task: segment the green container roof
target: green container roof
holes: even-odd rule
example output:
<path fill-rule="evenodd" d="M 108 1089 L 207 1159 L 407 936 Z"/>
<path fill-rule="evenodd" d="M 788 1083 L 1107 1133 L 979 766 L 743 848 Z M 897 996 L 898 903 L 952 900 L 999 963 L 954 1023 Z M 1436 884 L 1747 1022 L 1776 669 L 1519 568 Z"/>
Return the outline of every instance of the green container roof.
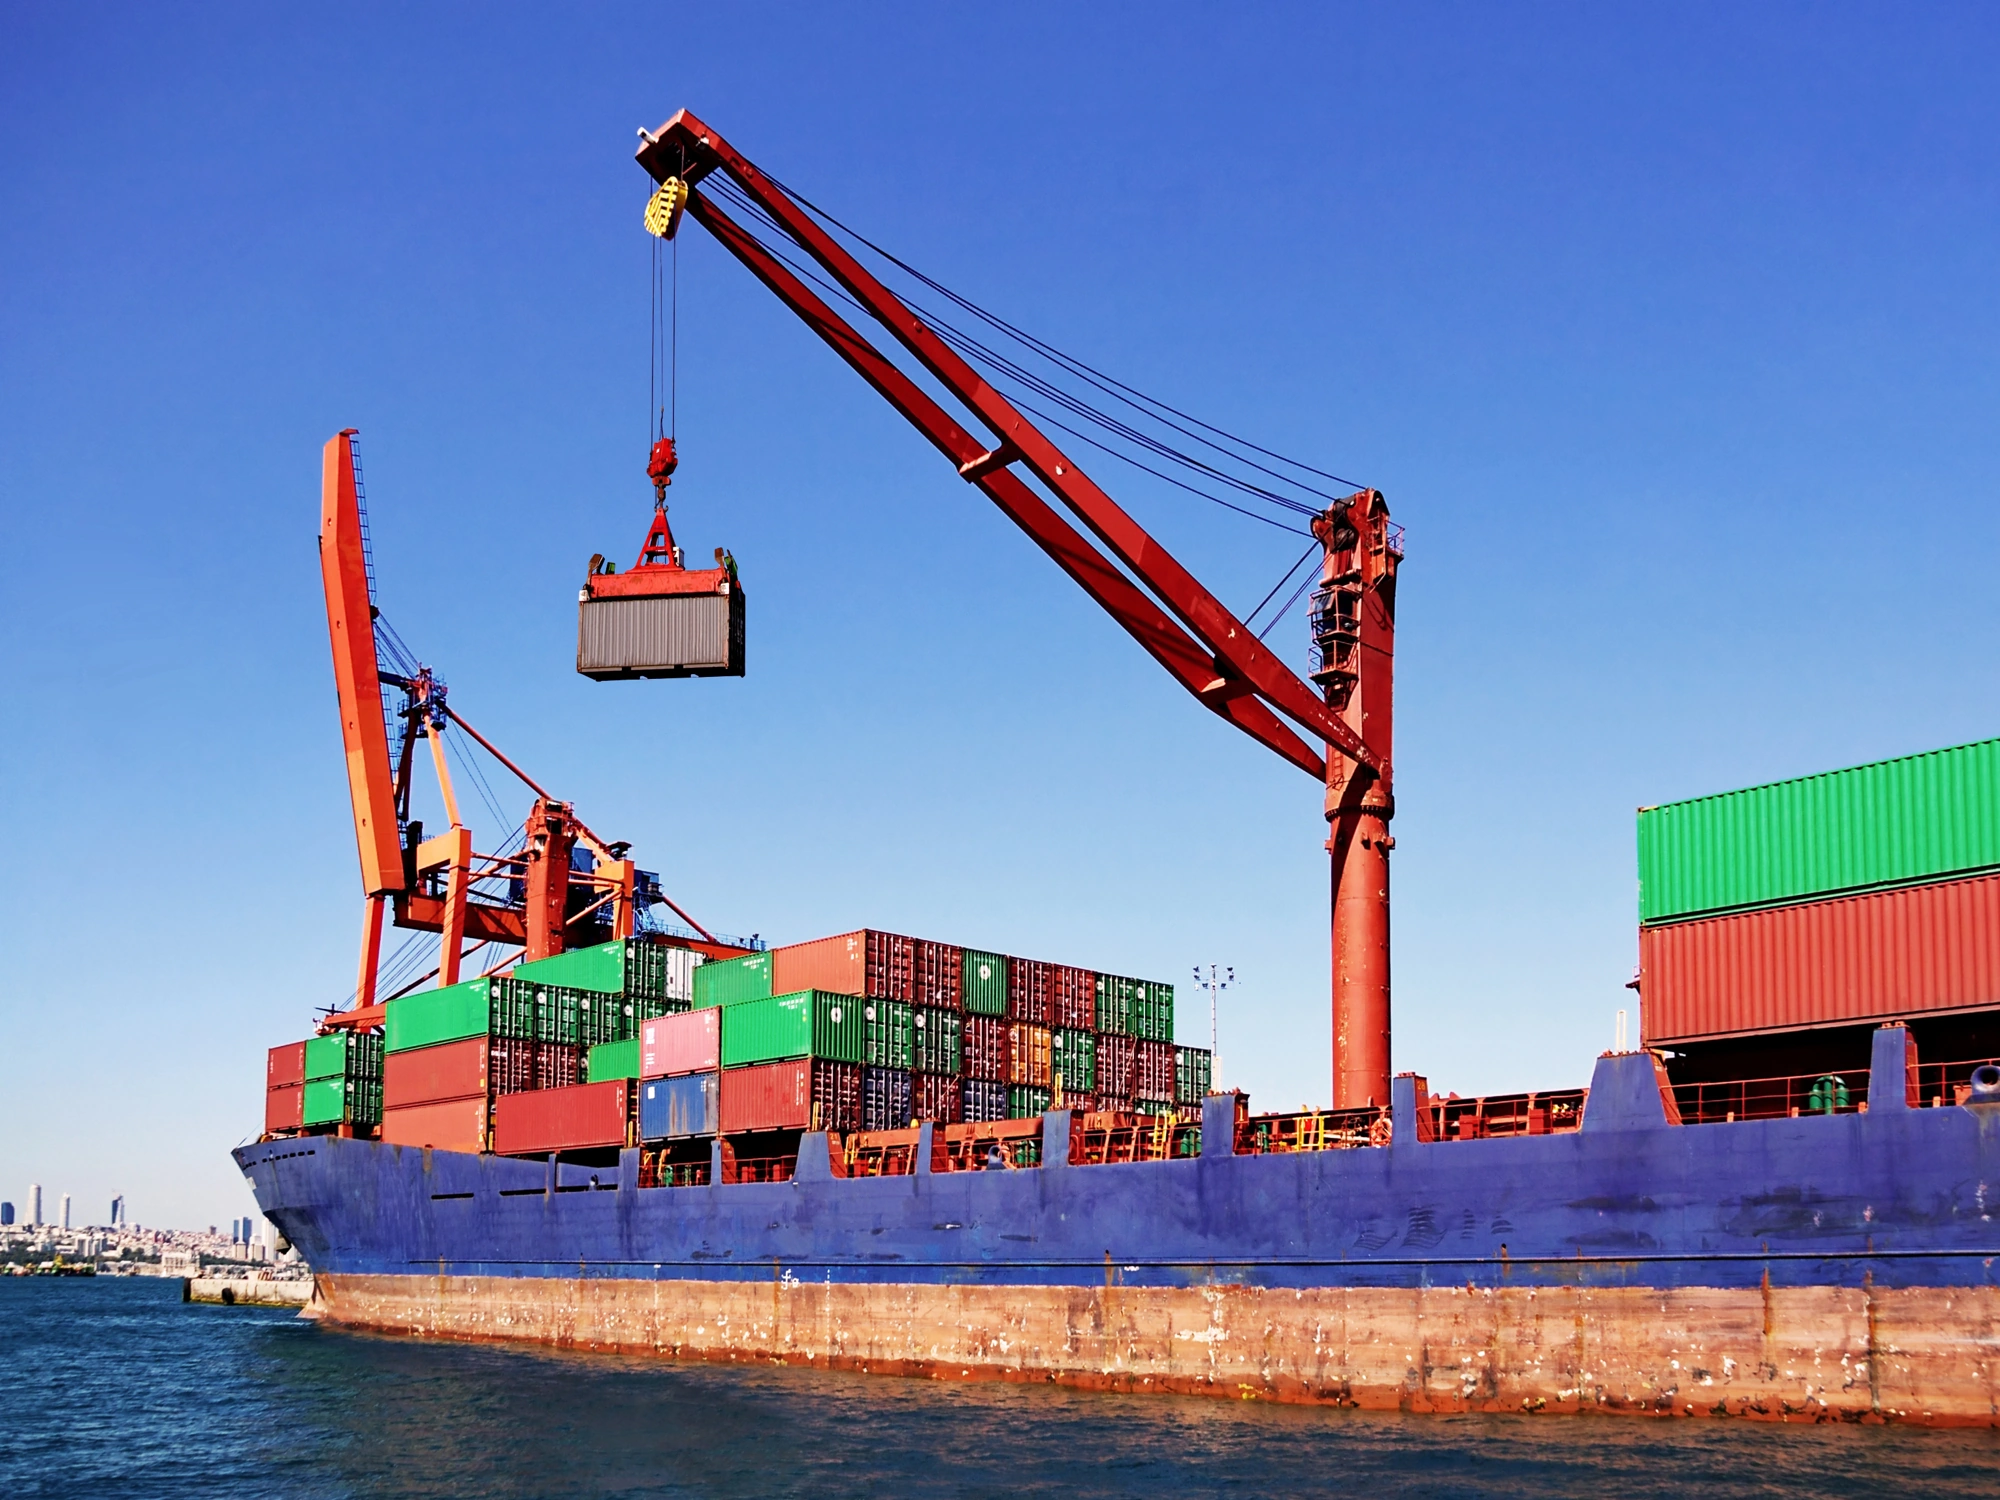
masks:
<path fill-rule="evenodd" d="M 1641 923 L 1798 901 L 1863 889 L 1922 882 L 2000 866 L 2000 739 L 1988 740 L 1639 810 L 1637 832 Z"/>

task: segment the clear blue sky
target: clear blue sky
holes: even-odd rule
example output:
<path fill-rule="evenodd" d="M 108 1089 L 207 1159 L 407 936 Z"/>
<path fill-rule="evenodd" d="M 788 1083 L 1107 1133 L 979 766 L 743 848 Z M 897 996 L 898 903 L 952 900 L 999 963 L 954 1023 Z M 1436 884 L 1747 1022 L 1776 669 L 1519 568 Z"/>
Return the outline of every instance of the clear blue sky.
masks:
<path fill-rule="evenodd" d="M 591 552 L 633 553 L 643 531 L 648 247 L 633 132 L 687 104 L 778 175 L 947 283 L 1130 382 L 1237 431 L 1383 488 L 1409 535 L 1399 646 L 1395 1062 L 1460 1092 L 1582 1083 L 1635 962 L 1632 810 L 1639 805 L 1994 734 L 2000 55 L 1990 8 L 1411 6 L 6 8 L 0 32 L 0 644 L 9 704 L 0 737 L 15 836 L 0 881 L 0 1194 L 20 1204 L 31 1178 L 98 1219 L 115 1191 L 144 1223 L 222 1222 L 250 1204 L 225 1151 L 259 1129 L 263 1054 L 350 985 L 359 893 L 314 558 L 319 445 L 343 425 L 362 430 L 384 607 L 471 719 L 649 864 L 704 921 L 784 941 L 870 924 L 1180 981 L 1195 961 L 1235 964 L 1221 1032 L 1227 1077 L 1269 1108 L 1327 1097 L 1326 874 L 1315 786 L 1196 707 L 858 381 L 696 230 L 683 248 L 679 529 L 693 555 L 729 544 L 751 590 L 751 676 L 730 682 L 594 685 L 573 675 L 574 593 Z M 1101 477 L 1228 602 L 1247 610 L 1292 556 L 1289 539 L 1107 469 Z M 1207 1031 L 1184 989 L 1182 1039 Z M 1303 659 L 1298 617 L 1272 638 Z"/>

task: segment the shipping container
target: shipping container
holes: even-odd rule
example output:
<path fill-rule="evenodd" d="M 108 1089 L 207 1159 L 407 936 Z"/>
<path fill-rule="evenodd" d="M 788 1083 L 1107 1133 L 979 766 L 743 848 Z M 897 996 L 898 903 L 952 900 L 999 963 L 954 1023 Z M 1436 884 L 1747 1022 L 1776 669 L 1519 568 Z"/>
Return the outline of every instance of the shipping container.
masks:
<path fill-rule="evenodd" d="M 868 929 L 775 949 L 771 951 L 773 993 L 786 994 L 809 989 L 881 999 L 914 1002 L 914 940 L 909 937 Z"/>
<path fill-rule="evenodd" d="M 267 1088 L 283 1087 L 303 1083 L 307 1042 L 301 1041 L 270 1048 L 267 1055 Z"/>
<path fill-rule="evenodd" d="M 1212 1088 L 1212 1055 L 1207 1049 L 1176 1047 L 1175 1052 L 1175 1086 L 1174 1099 L 1177 1104 L 1199 1104 Z"/>
<path fill-rule="evenodd" d="M 1094 972 L 1065 965 L 1051 965 L 1050 970 L 1051 1024 L 1059 1028 L 1092 1031 L 1095 1025 L 1095 998 L 1096 976 Z"/>
<path fill-rule="evenodd" d="M 1154 1040 L 1135 1040 L 1133 1094 L 1136 1100 L 1173 1104 L 1176 1092 L 1176 1056 L 1173 1044 Z"/>
<path fill-rule="evenodd" d="M 1008 1020 L 1048 1026 L 1052 1014 L 1050 965 L 1039 961 L 1009 957 L 1008 962 Z"/>
<path fill-rule="evenodd" d="M 1648 1046 L 1744 1034 L 1898 1019 L 1948 1011 L 2000 1006 L 2000 873 L 1643 928 L 1640 934 L 1641 1034 Z"/>
<path fill-rule="evenodd" d="M 646 1141 L 717 1134 L 719 1119 L 719 1075 L 714 1071 L 648 1079 L 640 1085 L 639 1122 L 641 1138 Z"/>
<path fill-rule="evenodd" d="M 1009 1024 L 1009 1057 L 1007 1081 L 1012 1084 L 1049 1087 L 1052 1081 L 1053 1034 L 1050 1028 L 1017 1021 Z"/>
<path fill-rule="evenodd" d="M 965 949 L 962 966 L 962 1009 L 968 1013 L 1004 1018 L 1007 1009 L 1008 961 L 1004 955 Z"/>
<path fill-rule="evenodd" d="M 305 1044 L 304 1065 L 306 1082 L 337 1078 L 380 1078 L 383 1056 L 382 1037 L 376 1033 L 344 1029 L 313 1038 Z"/>
<path fill-rule="evenodd" d="M 555 1042 L 534 1042 L 533 1046 L 534 1064 L 534 1089 L 570 1088 L 583 1083 L 585 1049 L 579 1044 Z"/>
<path fill-rule="evenodd" d="M 502 978 L 485 978 L 436 989 L 419 991 L 386 1002 L 386 1050 L 392 1053 L 477 1036 L 499 1036 L 532 1039 L 535 1035 L 533 988 Z"/>
<path fill-rule="evenodd" d="M 1174 1034 L 1174 987 L 1167 983 L 1100 974 L 1096 976 L 1096 1029 L 1101 1033 L 1131 1035 L 1145 1040 L 1172 1041 Z"/>
<path fill-rule="evenodd" d="M 303 1081 L 267 1087 L 264 1131 L 268 1134 L 284 1131 L 296 1131 L 303 1128 Z"/>
<path fill-rule="evenodd" d="M 309 1080 L 303 1085 L 302 1118 L 304 1126 L 348 1124 L 363 1125 L 376 1123 L 381 1119 L 383 1087 L 381 1078 L 335 1078 Z"/>
<path fill-rule="evenodd" d="M 865 1061 L 866 1045 L 863 999 L 852 995 L 807 991 L 732 1005 L 723 1021 L 721 1053 L 724 1069 L 797 1057 L 811 1057 L 859 1064 Z"/>
<path fill-rule="evenodd" d="M 912 1066 L 916 1071 L 944 1075 L 956 1075 L 962 1070 L 962 1037 L 964 1018 L 958 1011 L 919 1006 L 912 1009 Z"/>
<path fill-rule="evenodd" d="M 912 1114 L 915 1121 L 927 1120 L 939 1123 L 956 1123 L 961 1120 L 963 1107 L 962 1080 L 956 1075 L 918 1072 L 912 1076 Z"/>
<path fill-rule="evenodd" d="M 381 1139 L 385 1144 L 470 1153 L 484 1152 L 487 1148 L 490 1110 L 489 1100 L 484 1095 L 385 1110 L 381 1126 Z"/>
<path fill-rule="evenodd" d="M 720 1077 L 720 1125 L 724 1134 L 778 1129 L 852 1131 L 860 1129 L 862 1068 L 856 1063 L 801 1059 L 722 1070 Z"/>
<path fill-rule="evenodd" d="M 579 1045 L 580 991 L 565 986 L 547 985 L 532 985 L 527 987 L 532 1011 L 532 1038 L 539 1042 L 569 1045 Z"/>
<path fill-rule="evenodd" d="M 961 1119 L 967 1123 L 985 1123 L 1008 1118 L 1008 1085 L 1003 1082 L 968 1078 L 962 1084 Z"/>
<path fill-rule="evenodd" d="M 746 602 L 741 588 L 724 579 L 717 592 L 664 594 L 580 599 L 577 666 L 579 674 L 601 681 L 664 678 L 745 675 Z"/>
<path fill-rule="evenodd" d="M 637 1079 L 641 1076 L 640 1063 L 640 1038 L 635 1037 L 624 1040 L 600 1043 L 587 1049 L 584 1082 L 597 1083 L 618 1078 Z"/>
<path fill-rule="evenodd" d="M 912 1119 L 912 1075 L 908 1070 L 888 1067 L 864 1067 L 862 1081 L 862 1131 L 900 1130 L 909 1127 Z"/>
<path fill-rule="evenodd" d="M 493 1150 L 504 1155 L 537 1155 L 560 1151 L 622 1147 L 630 1143 L 635 1086 L 626 1078 L 511 1094 L 493 1101 Z"/>
<path fill-rule="evenodd" d="M 1052 1084 L 1059 1087 L 1064 1095 L 1092 1093 L 1096 1086 L 1096 1039 L 1090 1030 L 1056 1029 L 1052 1039 Z"/>
<path fill-rule="evenodd" d="M 1096 1052 L 1097 1092 L 1122 1097 L 1131 1097 L 1134 1092 L 1136 1039 L 1126 1035 L 1100 1033 L 1097 1038 Z"/>
<path fill-rule="evenodd" d="M 912 995 L 914 1003 L 957 1013 L 963 1009 L 964 951 L 955 945 L 919 939 L 913 943 L 913 974 Z"/>
<path fill-rule="evenodd" d="M 536 1043 L 517 1040 L 478 1037 L 388 1054 L 384 1064 L 384 1108 L 394 1109 L 491 1093 L 515 1092 L 535 1087 L 534 1058 Z"/>
<path fill-rule="evenodd" d="M 1642 923 L 1946 877 L 2000 865 L 2000 738 L 1640 810 L 1637 821 Z"/>
<path fill-rule="evenodd" d="M 772 953 L 759 951 L 734 959 L 705 963 L 696 968 L 693 975 L 693 1000 L 696 1008 L 730 1005 L 772 997 Z"/>
<path fill-rule="evenodd" d="M 678 965 L 683 980 L 680 999 L 690 994 L 685 984 L 692 971 L 687 949 L 673 948 L 647 937 L 636 936 L 569 950 L 563 953 L 517 965 L 511 976 L 520 981 L 638 997 L 667 998 L 674 995 L 669 972 Z"/>
<path fill-rule="evenodd" d="M 1091 1112 L 1100 1113 L 1133 1113 L 1133 1101 L 1130 1096 L 1100 1091 L 1093 1095 L 1090 1107 Z"/>
<path fill-rule="evenodd" d="M 1118 976 L 1100 973 L 1095 978 L 1095 1030 L 1100 1034 L 1130 1035 L 1131 1019 L 1131 997 L 1137 982 Z"/>
<path fill-rule="evenodd" d="M 964 1019 L 962 1038 L 962 1069 L 967 1078 L 1005 1083 L 1010 1060 L 1009 1023 L 1002 1019 L 981 1014 L 967 1014 Z"/>
<path fill-rule="evenodd" d="M 578 1016 L 576 1041 L 586 1048 L 606 1043 L 626 1040 L 636 1035 L 638 1020 L 635 1002 L 624 996 L 587 990 L 574 990 Z"/>
<path fill-rule="evenodd" d="M 1007 1117 L 1018 1119 L 1036 1117 L 1051 1108 L 1052 1092 L 1048 1087 L 1020 1085 L 1009 1085 L 1007 1091 Z"/>
<path fill-rule="evenodd" d="M 886 1000 L 862 1000 L 864 1024 L 864 1065 L 908 1071 L 913 1065 L 913 1007 L 906 1002 Z"/>
<path fill-rule="evenodd" d="M 716 1071 L 720 1066 L 720 1039 L 722 1011 L 719 1007 L 707 1007 L 643 1022 L 640 1034 L 640 1076 L 646 1079 Z"/>

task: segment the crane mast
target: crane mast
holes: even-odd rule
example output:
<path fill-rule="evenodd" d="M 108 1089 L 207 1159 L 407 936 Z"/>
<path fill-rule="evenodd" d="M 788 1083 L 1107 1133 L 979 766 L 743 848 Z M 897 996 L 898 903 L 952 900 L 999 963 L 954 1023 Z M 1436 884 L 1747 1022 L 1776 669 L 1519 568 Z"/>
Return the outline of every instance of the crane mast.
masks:
<path fill-rule="evenodd" d="M 1324 785 L 1332 875 L 1334 1106 L 1341 1108 L 1388 1102 L 1390 1060 L 1388 822 L 1393 813 L 1391 761 L 1394 583 L 1402 546 L 1380 493 L 1368 489 L 1330 505 L 1313 526 L 1325 553 L 1314 609 L 1315 681 L 1304 681 L 912 310 L 860 264 L 808 211 L 700 120 L 684 109 L 642 140 L 636 159 L 658 186 L 648 211 L 648 229 L 669 238 L 686 215 L 700 224 L 901 414 L 1203 705 Z M 720 171 L 932 376 L 986 435 L 977 437 L 698 186 Z M 1033 477 L 1082 527 L 1073 526 L 1015 470 Z"/>

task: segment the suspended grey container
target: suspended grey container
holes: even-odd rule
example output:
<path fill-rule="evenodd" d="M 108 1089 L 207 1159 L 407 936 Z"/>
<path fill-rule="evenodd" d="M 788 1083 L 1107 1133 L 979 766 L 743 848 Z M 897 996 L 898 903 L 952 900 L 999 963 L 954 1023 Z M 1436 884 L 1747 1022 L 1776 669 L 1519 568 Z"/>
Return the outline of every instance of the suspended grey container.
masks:
<path fill-rule="evenodd" d="M 583 675 L 598 681 L 745 675 L 745 601 L 740 588 L 729 587 L 726 593 L 681 594 L 593 599 L 584 594 L 580 599 L 577 669 Z"/>

